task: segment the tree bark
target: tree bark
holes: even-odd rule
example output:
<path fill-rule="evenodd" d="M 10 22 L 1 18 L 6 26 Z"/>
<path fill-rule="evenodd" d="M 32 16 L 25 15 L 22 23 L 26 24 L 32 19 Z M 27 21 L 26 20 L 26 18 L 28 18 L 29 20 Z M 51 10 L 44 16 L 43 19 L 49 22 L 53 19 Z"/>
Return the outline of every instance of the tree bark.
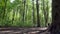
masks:
<path fill-rule="evenodd" d="M 37 14 L 37 27 L 40 27 L 40 22 L 39 11 L 39 5 L 38 1 L 40 0 L 36 0 L 36 4 Z"/>
<path fill-rule="evenodd" d="M 6 10 L 7 0 L 4 0 L 4 4 L 5 4 L 3 8 L 4 12 L 3 13 L 3 20 L 5 18 L 5 14 Z"/>
<path fill-rule="evenodd" d="M 33 8 L 32 6 L 33 12 L 33 22 L 35 26 L 35 15 L 34 4 L 34 0 L 32 0 L 32 2 Z"/>
<path fill-rule="evenodd" d="M 60 34 L 60 0 L 52 0 L 52 23 L 49 30 L 51 34 Z"/>
<path fill-rule="evenodd" d="M 23 0 L 24 7 L 23 14 L 23 20 L 22 20 L 24 24 L 25 20 L 25 6 L 26 0 Z"/>
<path fill-rule="evenodd" d="M 15 13 L 15 9 L 13 9 L 12 21 L 12 25 L 14 23 L 14 19 Z"/>

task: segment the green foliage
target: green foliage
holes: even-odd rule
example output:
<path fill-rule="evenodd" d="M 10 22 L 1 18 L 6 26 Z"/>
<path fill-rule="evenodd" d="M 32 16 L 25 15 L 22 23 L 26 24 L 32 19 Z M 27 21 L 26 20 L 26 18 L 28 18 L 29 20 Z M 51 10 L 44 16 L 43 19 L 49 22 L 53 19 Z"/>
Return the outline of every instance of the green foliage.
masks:
<path fill-rule="evenodd" d="M 36 0 L 34 0 L 34 11 L 35 15 L 34 13 L 35 17 L 35 23 L 33 23 L 33 9 L 32 0 L 26 0 L 25 5 L 24 4 L 24 0 L 14 0 L 12 3 L 11 0 L 3 1 L 5 0 L 0 0 L 0 26 L 5 27 L 32 27 L 36 25 L 37 23 L 37 14 L 36 9 L 37 11 L 36 6 Z M 52 20 L 51 15 L 51 2 L 48 2 L 52 0 L 44 0 L 44 1 L 43 3 L 43 0 L 39 0 L 39 13 L 40 19 L 41 23 L 40 21 L 41 27 L 45 27 L 45 24 L 46 26 L 48 22 L 49 23 L 51 23 Z M 48 14 L 48 17 L 45 13 L 44 15 L 44 11 L 45 9 L 46 13 Z M 23 11 L 24 13 L 24 24 L 23 21 Z M 46 24 L 46 16 L 47 18 L 47 22 Z M 44 3 L 44 4 L 45 6 L 43 6 L 43 4 Z M 43 9 L 43 8 L 44 7 L 44 10 Z M 25 9 L 25 10 L 24 11 L 24 9 Z"/>
<path fill-rule="evenodd" d="M 30 21 L 24 23 L 24 27 L 33 27 L 33 23 Z"/>

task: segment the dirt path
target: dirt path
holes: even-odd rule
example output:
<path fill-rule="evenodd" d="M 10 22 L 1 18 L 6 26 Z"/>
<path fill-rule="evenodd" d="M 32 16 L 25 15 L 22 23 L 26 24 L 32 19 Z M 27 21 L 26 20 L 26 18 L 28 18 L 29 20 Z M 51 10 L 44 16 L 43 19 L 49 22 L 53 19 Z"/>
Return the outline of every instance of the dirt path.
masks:
<path fill-rule="evenodd" d="M 0 28 L 0 34 L 41 34 L 39 33 L 43 34 L 41 32 L 45 31 L 47 28 L 46 27 L 44 28 Z"/>

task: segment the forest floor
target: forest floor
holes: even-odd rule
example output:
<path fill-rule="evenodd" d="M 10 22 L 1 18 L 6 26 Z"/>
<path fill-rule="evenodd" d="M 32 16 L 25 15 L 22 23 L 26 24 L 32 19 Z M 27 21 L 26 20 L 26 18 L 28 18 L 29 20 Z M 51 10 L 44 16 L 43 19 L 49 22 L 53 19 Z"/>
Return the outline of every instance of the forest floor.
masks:
<path fill-rule="evenodd" d="M 47 27 L 42 28 L 38 27 L 34 28 L 13 28 L 9 27 L 7 28 L 0 28 L 0 34 L 46 34 L 41 32 L 45 31 L 47 28 Z"/>

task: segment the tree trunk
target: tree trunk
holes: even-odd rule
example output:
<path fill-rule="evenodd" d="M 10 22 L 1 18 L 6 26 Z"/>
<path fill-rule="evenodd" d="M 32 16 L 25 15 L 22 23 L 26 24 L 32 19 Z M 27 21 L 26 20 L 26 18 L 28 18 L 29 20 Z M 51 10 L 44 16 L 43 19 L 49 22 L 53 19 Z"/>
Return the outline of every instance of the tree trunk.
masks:
<path fill-rule="evenodd" d="M 27 18 L 28 13 L 27 15 L 28 9 L 28 3 L 26 1 L 26 13 L 25 18 L 27 23 L 28 21 L 28 16 Z"/>
<path fill-rule="evenodd" d="M 45 2 L 46 1 L 42 0 L 43 2 L 43 11 L 44 15 L 45 25 L 43 26 L 46 26 L 46 15 L 45 6 Z"/>
<path fill-rule="evenodd" d="M 12 21 L 12 25 L 14 23 L 14 19 L 15 13 L 15 9 L 13 9 Z"/>
<path fill-rule="evenodd" d="M 4 9 L 3 16 L 3 20 L 5 18 L 5 14 L 6 10 L 7 0 L 4 0 L 4 4 L 5 4 L 3 8 L 4 8 L 3 11 Z"/>
<path fill-rule="evenodd" d="M 33 12 L 33 21 L 35 27 L 35 15 L 34 4 L 34 0 L 32 0 L 32 2 L 33 8 L 32 6 Z"/>
<path fill-rule="evenodd" d="M 51 26 L 49 30 L 51 33 L 52 34 L 60 34 L 60 0 L 52 0 L 52 22 Z"/>
<path fill-rule="evenodd" d="M 25 6 L 26 0 L 22 0 L 24 1 L 24 5 L 23 16 L 23 24 L 25 21 Z"/>
<path fill-rule="evenodd" d="M 48 24 L 49 12 L 49 1 L 47 0 L 47 3 L 46 12 L 47 10 L 46 15 L 46 26 L 50 24 Z"/>
<path fill-rule="evenodd" d="M 38 1 L 40 0 L 36 0 L 36 4 L 37 12 L 37 27 L 40 27 L 40 22 L 39 11 L 39 5 Z"/>

